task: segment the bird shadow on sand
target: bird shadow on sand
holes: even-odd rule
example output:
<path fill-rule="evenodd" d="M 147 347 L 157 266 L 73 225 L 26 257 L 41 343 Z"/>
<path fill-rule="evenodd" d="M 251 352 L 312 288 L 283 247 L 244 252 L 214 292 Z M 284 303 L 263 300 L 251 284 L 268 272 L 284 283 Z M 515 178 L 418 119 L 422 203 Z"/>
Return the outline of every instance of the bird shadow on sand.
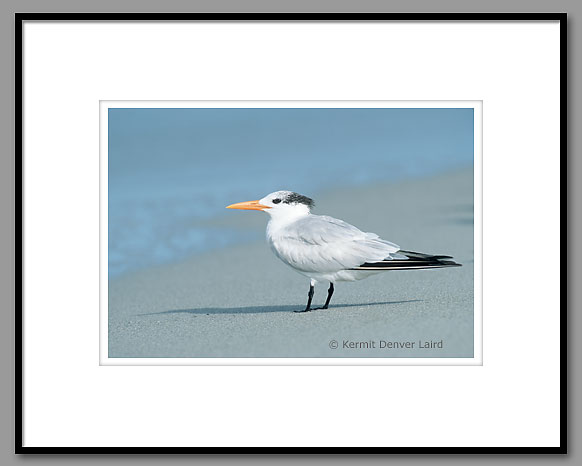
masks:
<path fill-rule="evenodd" d="M 273 306 L 256 306 L 244 307 L 222 308 L 214 307 L 191 309 L 179 309 L 164 311 L 155 313 L 137 314 L 143 316 L 177 314 L 206 315 L 217 314 L 252 314 L 275 313 L 293 313 L 302 309 L 301 305 L 277 305 Z M 393 305 L 423 301 L 416 299 L 412 300 L 391 301 L 354 304 L 339 304 L 333 305 L 328 309 L 313 309 L 313 312 L 303 313 L 298 313 L 298 315 L 317 313 L 322 312 L 327 313 L 341 310 L 342 308 L 359 307 L 365 307 L 383 305 Z"/>

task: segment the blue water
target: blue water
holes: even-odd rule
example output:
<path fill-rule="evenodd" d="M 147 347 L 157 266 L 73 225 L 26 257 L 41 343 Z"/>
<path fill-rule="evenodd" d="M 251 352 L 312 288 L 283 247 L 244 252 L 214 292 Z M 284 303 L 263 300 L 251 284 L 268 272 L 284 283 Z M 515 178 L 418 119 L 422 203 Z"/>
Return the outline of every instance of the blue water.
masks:
<path fill-rule="evenodd" d="M 238 242 L 258 239 L 260 235 L 205 226 L 206 219 L 225 214 L 225 206 L 233 202 L 260 198 L 272 191 L 287 189 L 314 196 L 320 191 L 338 186 L 358 186 L 369 182 L 388 181 L 423 176 L 473 164 L 473 109 L 131 109 L 109 109 L 109 173 L 109 276 L 113 277 L 146 266 L 180 260 L 191 255 Z"/>

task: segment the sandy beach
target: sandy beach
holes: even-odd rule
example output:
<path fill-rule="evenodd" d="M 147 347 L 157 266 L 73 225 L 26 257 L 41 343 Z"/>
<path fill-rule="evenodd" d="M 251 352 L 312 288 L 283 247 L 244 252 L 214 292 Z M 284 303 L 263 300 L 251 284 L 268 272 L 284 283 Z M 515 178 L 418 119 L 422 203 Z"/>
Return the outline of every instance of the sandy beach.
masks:
<path fill-rule="evenodd" d="M 276 259 L 265 241 L 210 251 L 179 263 L 149 267 L 109 280 L 109 358 L 284 357 L 473 357 L 473 252 L 473 169 L 465 169 L 431 177 L 331 191 L 317 197 L 314 213 L 337 217 L 398 244 L 402 249 L 453 256 L 463 267 L 446 269 L 385 272 L 358 282 L 337 284 L 330 309 L 297 314 L 292 311 L 304 308 L 310 282 Z M 224 215 L 207 221 L 210 226 L 235 228 L 243 232 L 264 231 L 268 218 L 263 212 L 225 211 Z M 321 305 L 326 297 L 327 283 L 316 287 L 314 305 Z M 236 202 L 248 199 L 231 199 Z"/>

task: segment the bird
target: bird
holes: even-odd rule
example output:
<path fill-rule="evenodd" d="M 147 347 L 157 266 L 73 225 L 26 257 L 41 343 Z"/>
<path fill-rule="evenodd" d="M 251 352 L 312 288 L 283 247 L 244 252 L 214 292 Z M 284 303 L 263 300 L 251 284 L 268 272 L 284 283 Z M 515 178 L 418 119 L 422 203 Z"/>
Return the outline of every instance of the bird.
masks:
<path fill-rule="evenodd" d="M 310 279 L 307 304 L 305 308 L 293 312 L 308 312 L 312 310 L 311 306 L 316 284 L 320 282 L 329 282 L 328 294 L 324 305 L 315 309 L 328 309 L 334 290 L 334 283 L 339 282 L 360 280 L 383 271 L 456 267 L 463 265 L 454 261 L 452 256 L 427 254 L 403 250 L 396 244 L 381 238 L 376 233 L 364 232 L 347 222 L 329 216 L 311 214 L 315 204 L 311 198 L 291 191 L 282 190 L 271 193 L 259 200 L 241 202 L 229 205 L 227 209 L 256 210 L 268 213 L 270 217 L 266 230 L 267 240 L 273 252 L 279 259 L 297 272 Z"/>

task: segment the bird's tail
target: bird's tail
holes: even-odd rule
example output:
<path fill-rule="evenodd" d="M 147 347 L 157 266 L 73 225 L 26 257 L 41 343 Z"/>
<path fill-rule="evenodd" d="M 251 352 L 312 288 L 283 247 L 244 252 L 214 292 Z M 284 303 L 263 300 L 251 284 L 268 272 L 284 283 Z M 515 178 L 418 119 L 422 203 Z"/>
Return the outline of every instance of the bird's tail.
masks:
<path fill-rule="evenodd" d="M 439 255 L 431 255 L 409 251 L 399 250 L 397 254 L 405 256 L 407 258 L 390 259 L 388 258 L 384 260 L 375 262 L 368 262 L 364 263 L 359 266 L 350 270 L 398 270 L 421 269 L 452 267 L 457 267 L 463 265 L 455 262 L 451 256 Z"/>

